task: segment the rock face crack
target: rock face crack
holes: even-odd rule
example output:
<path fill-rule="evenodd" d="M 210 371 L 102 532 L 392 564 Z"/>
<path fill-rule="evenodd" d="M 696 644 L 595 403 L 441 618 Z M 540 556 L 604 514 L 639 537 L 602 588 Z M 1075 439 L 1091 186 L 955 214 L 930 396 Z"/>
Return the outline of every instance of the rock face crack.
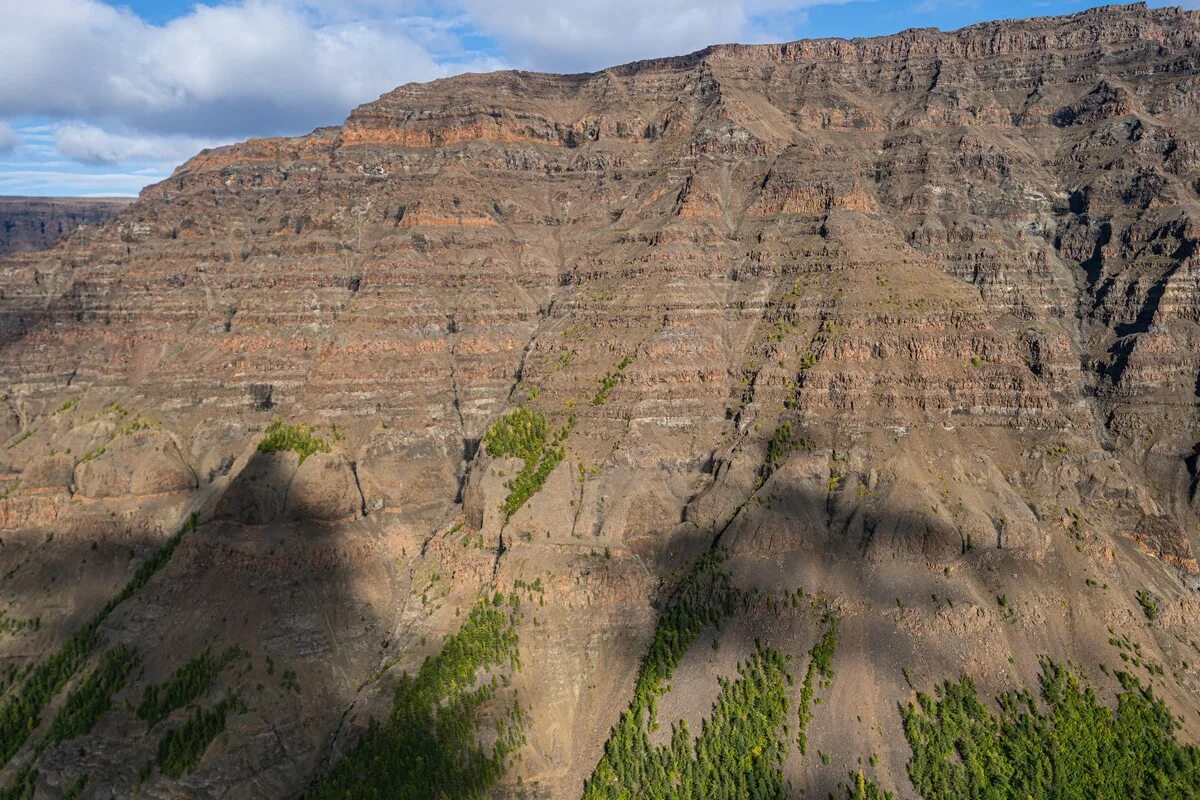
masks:
<path fill-rule="evenodd" d="M 462 408 L 462 397 L 459 382 L 457 362 L 458 362 L 458 348 L 460 340 L 458 325 L 455 316 L 451 315 L 448 321 L 447 328 L 452 338 L 452 342 L 449 356 L 450 378 L 452 393 L 452 406 L 457 419 L 461 454 L 456 477 L 457 485 L 454 499 L 456 503 L 462 503 L 462 495 L 470 469 L 471 462 L 474 456 L 467 433 L 467 427 Z"/>
<path fill-rule="evenodd" d="M 355 482 L 355 485 L 359 495 L 361 506 L 361 513 L 364 517 L 368 516 L 368 508 L 362 488 L 358 472 L 358 467 L 357 462 L 350 462 L 349 466 Z"/>

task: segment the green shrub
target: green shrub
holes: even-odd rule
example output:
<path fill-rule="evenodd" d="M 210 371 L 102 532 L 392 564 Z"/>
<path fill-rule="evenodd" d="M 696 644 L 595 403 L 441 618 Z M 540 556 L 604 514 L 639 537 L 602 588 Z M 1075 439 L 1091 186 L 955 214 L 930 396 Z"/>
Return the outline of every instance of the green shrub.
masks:
<path fill-rule="evenodd" d="M 999 714 L 994 714 L 978 697 L 971 678 L 947 682 L 932 696 L 922 693 L 902 711 L 904 731 L 913 753 L 907 772 L 923 800 L 1024 800 L 1028 798 L 1142 800 L 1183 800 L 1200 797 L 1200 749 L 1176 741 L 1179 723 L 1162 701 L 1128 673 L 1119 673 L 1121 689 L 1114 709 L 1100 704 L 1094 691 L 1069 670 L 1043 658 L 1041 680 L 1041 707 L 1028 692 L 1009 692 L 998 697 Z"/>
<path fill-rule="evenodd" d="M 142 563 L 133 577 L 116 597 L 109 600 L 102 609 L 43 661 L 29 669 L 20 687 L 9 692 L 0 705 L 0 767 L 7 763 L 39 724 L 41 711 L 86 661 L 98 642 L 98 629 L 116 607 L 137 592 L 169 559 L 184 533 L 197 527 L 199 518 L 193 513 L 188 523 Z"/>
<path fill-rule="evenodd" d="M 1148 592 L 1144 590 L 1138 590 L 1136 594 L 1136 599 L 1142 608 L 1147 620 L 1152 621 L 1156 620 L 1160 612 L 1159 604 L 1156 599 Z"/>
<path fill-rule="evenodd" d="M 113 695 L 122 688 L 130 670 L 141 660 L 132 648 L 122 645 L 105 650 L 96 668 L 67 698 L 51 724 L 38 749 L 45 749 L 66 740 L 89 733 L 99 720 L 110 707 Z"/>
<path fill-rule="evenodd" d="M 670 799 L 679 798 L 710 798 L 714 800 L 787 800 L 790 790 L 780 768 L 788 747 L 779 734 L 789 712 L 787 659 L 776 650 L 759 645 L 747 661 L 739 665 L 736 679 L 719 678 L 720 692 L 697 737 L 693 737 L 685 720 L 674 726 L 668 745 L 654 746 L 648 736 L 657 726 L 653 702 L 644 717 L 627 710 L 606 744 L 604 756 L 585 786 L 583 800 L 602 800 L 637 797 Z"/>
<path fill-rule="evenodd" d="M 785 420 L 775 431 L 770 441 L 768 451 L 768 466 L 772 471 L 789 454 L 795 445 L 795 441 L 791 422 Z"/>
<path fill-rule="evenodd" d="M 791 681 L 783 654 L 759 645 L 749 660 L 739 666 L 736 680 L 721 679 L 718 699 L 695 740 L 684 721 L 674 728 L 668 744 L 660 747 L 651 743 L 649 734 L 657 728 L 657 703 L 674 671 L 705 625 L 718 625 L 734 611 L 739 597 L 723 567 L 724 555 L 716 549 L 702 556 L 681 580 L 660 619 L 648 651 L 643 660 L 632 701 L 611 733 L 601 758 L 584 788 L 584 800 L 604 800 L 620 798 L 710 798 L 717 800 L 782 800 L 788 796 L 788 787 L 779 768 L 787 749 L 779 734 L 789 712 L 788 687 Z"/>
<path fill-rule="evenodd" d="M 38 430 L 38 428 L 31 428 L 22 432 L 19 436 L 6 446 L 6 450 L 10 450 L 32 437 Z"/>
<path fill-rule="evenodd" d="M 523 460 L 523 466 L 516 476 L 505 484 L 509 491 L 501 506 L 506 522 L 538 491 L 565 456 L 565 449 L 560 445 L 570 431 L 570 424 L 552 435 L 546 418 L 539 413 L 522 407 L 512 410 L 493 424 L 484 435 L 483 444 L 492 457 L 514 457 Z"/>
<path fill-rule="evenodd" d="M 207 694 L 222 669 L 237 656 L 238 651 L 230 648 L 218 658 L 206 647 L 202 652 L 175 671 L 169 679 L 160 685 L 151 684 L 144 688 L 142 699 L 135 713 L 147 723 L 148 730 L 177 709 L 185 707 Z"/>
<path fill-rule="evenodd" d="M 381 724 L 373 720 L 359 742 L 330 769 L 306 796 L 312 800 L 364 800 L 384 797 L 411 800 L 480 800 L 503 774 L 509 755 L 524 742 L 524 719 L 516 704 L 496 720 L 496 740 L 490 749 L 479 745 L 482 707 L 496 696 L 503 676 L 518 668 L 517 635 L 514 619 L 497 604 L 484 599 L 475 604 L 458 631 L 445 639 L 440 652 L 427 658 L 416 675 L 403 674 L 395 690 L 391 714 Z"/>
<path fill-rule="evenodd" d="M 522 407 L 514 409 L 495 422 L 484 435 L 483 442 L 489 454 L 495 457 L 515 457 L 524 460 L 535 460 L 541 455 L 550 436 L 550 427 L 544 416 L 527 408 Z"/>
<path fill-rule="evenodd" d="M 310 456 L 318 452 L 325 453 L 330 452 L 330 445 L 326 440 L 315 434 L 312 427 L 306 422 L 291 426 L 278 417 L 270 421 L 258 446 L 258 451 L 267 454 L 285 451 L 297 452 L 301 464 Z"/>
<path fill-rule="evenodd" d="M 739 595 L 730 582 L 729 575 L 724 569 L 725 554 L 719 550 L 713 550 L 700 557 L 680 582 L 670 603 L 660 616 L 654 637 L 641 665 L 633 705 L 646 707 L 650 698 L 662 692 L 662 684 L 670 678 L 682 657 L 705 625 L 718 625 L 733 612 Z"/>
<path fill-rule="evenodd" d="M 633 363 L 634 359 L 632 356 L 626 356 L 616 365 L 615 369 L 607 374 L 602 378 L 600 387 L 594 396 L 591 401 L 593 405 L 602 405 L 606 400 L 610 393 L 623 378 L 624 372 L 629 365 Z"/>
<path fill-rule="evenodd" d="M 807 753 L 807 728 L 812 716 L 811 707 L 818 677 L 826 684 L 831 683 L 834 675 L 833 668 L 833 659 L 838 640 L 838 618 L 831 613 L 827 613 L 824 618 L 825 629 L 821 638 L 810 651 L 810 660 L 801 689 L 801 695 L 798 705 L 798 724 L 797 745 L 801 756 Z"/>
<path fill-rule="evenodd" d="M 93 620 L 65 642 L 52 655 L 32 669 L 19 689 L 9 694 L 0 710 L 0 763 L 6 763 L 25 741 L 38 724 L 40 712 L 59 690 L 85 662 L 96 642 L 98 622 Z"/>
<path fill-rule="evenodd" d="M 850 775 L 853 786 L 843 786 L 844 800 L 894 800 L 894 796 L 891 792 L 881 789 L 875 781 L 865 776 L 861 769 Z"/>
<path fill-rule="evenodd" d="M 33 800 L 38 776 L 38 772 L 31 768 L 26 768 L 15 776 L 12 784 L 7 789 L 0 789 L 0 800 Z"/>
<path fill-rule="evenodd" d="M 228 695 L 207 712 L 195 708 L 184 724 L 178 728 L 168 731 L 159 744 L 156 761 L 163 774 L 176 779 L 188 772 L 192 772 L 213 740 L 224 730 L 227 716 L 231 713 L 245 710 L 245 706 L 236 695 Z"/>
<path fill-rule="evenodd" d="M 40 617 L 24 618 L 9 617 L 5 610 L 0 610 L 0 634 L 15 634 L 27 631 L 36 631 L 40 629 L 41 623 Z"/>
<path fill-rule="evenodd" d="M 103 455 L 106 451 L 106 447 L 104 445 L 100 445 L 86 452 L 81 458 L 80 463 L 86 463 L 96 459 Z"/>

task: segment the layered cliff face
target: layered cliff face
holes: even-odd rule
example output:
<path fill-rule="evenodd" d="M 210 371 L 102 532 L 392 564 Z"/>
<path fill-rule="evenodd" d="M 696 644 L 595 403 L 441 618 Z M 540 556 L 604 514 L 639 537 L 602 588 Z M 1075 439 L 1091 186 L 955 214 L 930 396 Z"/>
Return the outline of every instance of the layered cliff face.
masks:
<path fill-rule="evenodd" d="M 486 749 L 515 702 L 522 730 L 479 784 L 502 797 L 579 797 L 624 709 L 644 691 L 637 672 L 690 565 L 715 548 L 736 600 L 681 650 L 656 707 L 663 729 L 684 718 L 698 732 L 721 687 L 764 646 L 791 659 L 796 678 L 832 619 L 839 641 L 805 728 L 803 681 L 788 687 L 782 773 L 796 796 L 825 797 L 856 769 L 908 797 L 910 756 L 896 703 L 965 673 L 987 694 L 1036 684 L 1041 656 L 1073 664 L 1109 698 L 1117 686 L 1107 668 L 1131 667 L 1182 720 L 1184 740 L 1200 738 L 1197 455 L 1200 439 L 1200 15 L 1132 6 L 867 40 L 722 47 L 580 76 L 496 72 L 401 87 L 307 137 L 259 140 L 201 153 L 104 226 L 82 230 L 51 250 L 0 260 L 0 435 L 3 702 L 28 733 L 0 741 L 4 784 L 36 787 L 37 796 L 256 797 L 335 796 L 338 763 L 412 686 L 439 686 L 436 667 L 472 632 L 501 624 L 471 609 L 503 607 L 520 658 L 483 664 L 504 680 L 478 706 Z M 46 733 L 89 692 L 108 702 L 68 736 Z M 134 664 L 104 691 L 85 685 L 123 645 Z M 178 669 L 196 690 L 170 692 Z"/>
<path fill-rule="evenodd" d="M 0 255 L 44 249 L 73 232 L 83 225 L 98 225 L 115 217 L 133 199 L 117 198 L 63 198 L 17 197 L 0 197 Z"/>

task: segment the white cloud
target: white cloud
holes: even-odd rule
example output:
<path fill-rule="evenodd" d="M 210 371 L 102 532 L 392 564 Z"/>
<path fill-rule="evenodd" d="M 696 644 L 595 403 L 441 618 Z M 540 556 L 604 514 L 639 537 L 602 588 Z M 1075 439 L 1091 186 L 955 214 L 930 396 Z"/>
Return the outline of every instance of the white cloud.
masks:
<path fill-rule="evenodd" d="M 473 48 L 497 48 L 520 65 L 569 71 L 597 68 L 647 56 L 685 53 L 715 42 L 761 40 L 755 16 L 807 7 L 826 0 L 612 0 L 605 2 L 552 2 L 537 0 L 239 0 L 198 6 L 163 25 L 151 25 L 128 9 L 102 0 L 0 0 L 0 116 L 45 116 L 119 130 L 229 138 L 301 132 L 343 121 L 350 109 L 404 83 L 503 66 L 498 59 Z"/>
<path fill-rule="evenodd" d="M 791 31 L 763 31 L 756 18 L 786 12 L 796 12 L 816 5 L 837 3 L 842 0 L 614 0 L 588 3 L 549 3 L 538 0 L 461 0 L 475 24 L 506 42 L 517 60 L 540 68 L 571 71 L 600 68 L 642 58 L 675 55 L 691 52 L 712 44 L 735 42 L 774 41 L 790 38 Z"/>
<path fill-rule="evenodd" d="M 109 132 L 95 126 L 78 123 L 68 123 L 59 128 L 55 140 L 57 151 L 65 157 L 86 164 L 112 164 L 131 161 L 164 164 L 175 164 L 187 159 L 205 147 L 215 146 L 220 141 L 193 137 L 144 134 L 120 134 Z"/>
<path fill-rule="evenodd" d="M 80 120 L 103 128 L 226 138 L 304 132 L 316 126 L 341 122 L 351 108 L 403 83 L 504 66 L 500 58 L 529 67 L 570 71 L 599 68 L 637 58 L 685 53 L 715 42 L 786 38 L 780 30 L 766 34 L 757 26 L 766 16 L 839 0 L 622 0 L 572 4 L 545 0 L 247 0 L 198 6 L 161 26 L 149 24 L 128 9 L 97 0 L 0 0 L 0 117 L 33 116 Z"/>
<path fill-rule="evenodd" d="M 351 108 L 407 81 L 431 79 L 457 70 L 460 65 L 438 63 L 427 49 L 407 34 L 403 18 L 325 24 L 310 9 L 274 0 L 249 0 L 235 5 L 201 6 L 161 27 L 147 24 L 131 12 L 94 0 L 0 0 L 0 115 L 43 115 L 78 118 L 103 125 L 115 121 L 126 127 L 165 133 L 227 136 L 302 132 L 318 125 L 339 123 Z"/>
<path fill-rule="evenodd" d="M 561 71 L 596 69 L 640 58 L 685 53 L 716 42 L 790 39 L 805 8 L 844 0 L 627 0 L 581 3 L 541 0 L 207 0 L 164 24 L 150 24 L 116 0 L 0 0 L 0 117 L 12 120 L 18 132 L 0 122 L 0 154 L 9 154 L 0 168 L 0 188 L 43 187 L 79 168 L 78 191 L 94 191 L 93 180 L 124 191 L 142 178 L 158 177 L 205 146 L 256 136 L 303 133 L 317 126 L 340 123 L 355 105 L 367 102 L 403 83 L 512 65 Z"/>
<path fill-rule="evenodd" d="M 22 142 L 22 138 L 8 125 L 4 122 L 0 122 L 0 155 L 11 151 Z"/>

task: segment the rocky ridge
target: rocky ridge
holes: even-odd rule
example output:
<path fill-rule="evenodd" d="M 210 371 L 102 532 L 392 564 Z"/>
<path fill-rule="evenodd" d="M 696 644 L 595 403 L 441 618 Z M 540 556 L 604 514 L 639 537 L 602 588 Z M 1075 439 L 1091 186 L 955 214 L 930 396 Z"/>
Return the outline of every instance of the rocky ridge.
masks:
<path fill-rule="evenodd" d="M 0 255 L 46 248 L 83 225 L 100 224 L 113 218 L 127 205 L 133 202 L 133 198 L 54 198 L 6 196 L 0 198 Z"/>

